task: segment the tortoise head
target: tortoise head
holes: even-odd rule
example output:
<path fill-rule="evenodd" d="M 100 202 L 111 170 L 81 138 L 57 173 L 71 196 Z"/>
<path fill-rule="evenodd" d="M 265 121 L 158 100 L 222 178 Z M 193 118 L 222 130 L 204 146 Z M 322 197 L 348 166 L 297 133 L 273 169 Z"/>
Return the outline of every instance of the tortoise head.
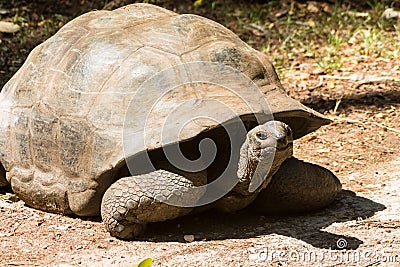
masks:
<path fill-rule="evenodd" d="M 292 156 L 293 150 L 293 134 L 291 128 L 285 123 L 278 121 L 269 121 L 267 123 L 257 126 L 248 132 L 246 139 L 241 148 L 238 170 L 237 175 L 238 173 L 239 182 L 233 190 L 240 194 L 247 195 L 260 190 L 266 187 L 274 173 L 278 170 L 283 161 Z"/>

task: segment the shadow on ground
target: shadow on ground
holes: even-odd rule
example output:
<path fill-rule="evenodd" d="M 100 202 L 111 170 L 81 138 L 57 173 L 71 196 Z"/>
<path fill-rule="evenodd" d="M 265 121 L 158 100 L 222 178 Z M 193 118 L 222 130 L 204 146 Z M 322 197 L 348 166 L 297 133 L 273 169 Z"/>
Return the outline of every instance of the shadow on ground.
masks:
<path fill-rule="evenodd" d="M 354 94 L 341 98 L 339 107 L 337 112 L 344 112 L 350 107 L 371 107 L 369 106 L 382 107 L 398 104 L 400 103 L 400 83 L 393 83 L 393 90 L 387 91 L 369 91 L 365 93 L 358 94 Z M 339 99 L 323 99 L 319 97 L 311 97 L 302 101 L 303 104 L 320 112 L 323 113 L 327 111 L 333 110 Z"/>
<path fill-rule="evenodd" d="M 343 238 L 347 241 L 346 249 L 357 249 L 363 241 L 355 237 L 330 233 L 322 230 L 333 223 L 344 222 L 360 218 L 364 219 L 373 216 L 376 212 L 384 210 L 385 206 L 366 198 L 358 196 L 352 191 L 344 190 L 340 194 L 337 200 L 327 208 L 323 210 L 312 214 L 292 216 L 277 216 L 269 217 L 257 215 L 247 210 L 242 211 L 235 214 L 225 214 L 214 211 L 191 215 L 167 222 L 150 224 L 146 235 L 139 240 L 158 242 L 184 242 L 183 236 L 187 234 L 193 234 L 196 240 L 201 240 L 208 241 L 230 239 L 243 239 L 272 234 L 282 235 L 298 239 L 308 243 L 317 248 L 334 249 L 341 249 L 337 245 L 337 241 Z"/>
<path fill-rule="evenodd" d="M 13 193 L 13 192 L 10 185 L 6 185 L 8 186 L 0 187 L 0 195 L 8 193 Z"/>

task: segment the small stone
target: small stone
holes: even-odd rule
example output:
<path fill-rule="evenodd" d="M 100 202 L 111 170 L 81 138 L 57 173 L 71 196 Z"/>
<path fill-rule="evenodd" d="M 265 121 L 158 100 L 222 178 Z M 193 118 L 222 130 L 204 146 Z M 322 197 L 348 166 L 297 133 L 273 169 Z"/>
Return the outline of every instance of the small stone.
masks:
<path fill-rule="evenodd" d="M 184 240 L 188 242 L 193 242 L 195 239 L 194 235 L 184 235 Z"/>
<path fill-rule="evenodd" d="M 19 31 L 20 27 L 20 26 L 10 22 L 0 21 L 0 32 L 7 33 L 14 33 Z"/>
<path fill-rule="evenodd" d="M 392 8 L 389 8 L 385 10 L 382 14 L 382 18 L 387 19 L 400 18 L 400 11 L 396 11 Z"/>
<path fill-rule="evenodd" d="M 102 249 L 107 249 L 107 245 L 103 244 L 99 244 L 97 247 L 97 248 Z"/>

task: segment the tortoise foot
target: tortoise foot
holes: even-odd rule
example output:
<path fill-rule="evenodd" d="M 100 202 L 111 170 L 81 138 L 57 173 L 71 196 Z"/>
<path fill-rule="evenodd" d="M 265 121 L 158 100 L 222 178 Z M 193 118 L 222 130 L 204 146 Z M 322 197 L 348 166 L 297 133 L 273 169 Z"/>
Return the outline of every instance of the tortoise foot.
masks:
<path fill-rule="evenodd" d="M 329 170 L 320 166 L 302 161 L 292 157 L 288 159 L 283 163 L 278 171 L 272 178 L 266 189 L 262 190 L 256 199 L 249 208 L 259 213 L 266 214 L 290 214 L 312 212 L 323 208 L 329 205 L 336 197 L 341 190 L 342 186 L 338 178 Z"/>
<path fill-rule="evenodd" d="M 175 206 L 163 202 L 162 199 L 176 199 L 177 202 L 186 200 L 182 196 L 183 191 L 197 184 L 197 180 L 204 180 L 205 176 L 197 174 L 192 174 L 190 180 L 179 174 L 163 170 L 159 170 L 146 174 L 123 178 L 113 183 L 103 196 L 101 207 L 101 215 L 106 228 L 112 236 L 123 239 L 132 239 L 144 233 L 147 223 L 154 222 L 161 222 L 166 220 L 173 219 L 187 214 L 193 209 L 189 207 Z M 199 199 L 201 195 L 196 196 L 192 195 L 188 197 Z"/>

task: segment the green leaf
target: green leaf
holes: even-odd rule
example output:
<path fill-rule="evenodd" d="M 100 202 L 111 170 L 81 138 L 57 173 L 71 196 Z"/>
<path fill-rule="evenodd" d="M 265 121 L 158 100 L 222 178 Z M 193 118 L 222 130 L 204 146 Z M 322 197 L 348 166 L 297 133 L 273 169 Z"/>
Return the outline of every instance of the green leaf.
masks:
<path fill-rule="evenodd" d="M 0 198 L 13 202 L 18 202 L 20 200 L 18 196 L 14 194 L 7 193 L 4 195 L 0 195 Z"/>
<path fill-rule="evenodd" d="M 138 267 L 149 267 L 153 264 L 153 260 L 150 258 L 146 258 L 137 265 L 135 266 Z"/>
<path fill-rule="evenodd" d="M 200 7 L 202 4 L 202 0 L 197 0 L 193 3 L 194 7 Z"/>

